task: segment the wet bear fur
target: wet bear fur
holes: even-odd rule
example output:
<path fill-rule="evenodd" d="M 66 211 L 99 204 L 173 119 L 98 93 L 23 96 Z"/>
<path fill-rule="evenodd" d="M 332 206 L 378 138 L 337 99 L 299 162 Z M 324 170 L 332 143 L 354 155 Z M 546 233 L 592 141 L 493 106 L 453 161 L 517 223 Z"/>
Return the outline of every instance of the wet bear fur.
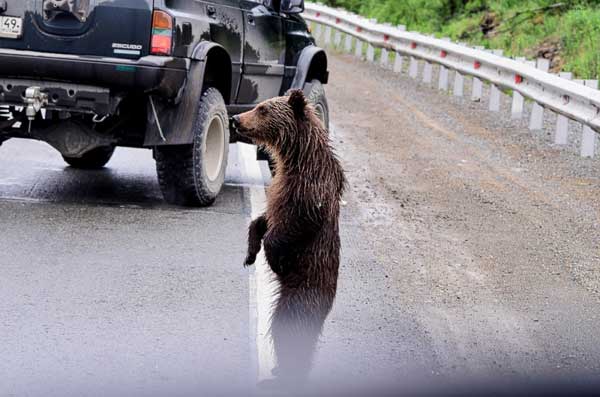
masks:
<path fill-rule="evenodd" d="M 346 182 L 343 170 L 330 144 L 328 132 L 301 91 L 291 91 L 289 96 L 276 98 L 263 102 L 253 110 L 233 118 L 238 134 L 256 144 L 265 146 L 273 157 L 275 164 L 275 175 L 267 194 L 267 209 L 264 215 L 253 221 L 249 229 L 248 254 L 245 263 L 246 267 L 253 264 L 263 244 L 266 258 L 279 283 L 278 296 L 271 323 L 271 331 L 277 363 L 275 374 L 280 378 L 292 381 L 305 379 L 309 372 L 314 351 L 326 319 L 332 308 L 336 294 L 340 259 L 339 216 L 341 199 Z"/>

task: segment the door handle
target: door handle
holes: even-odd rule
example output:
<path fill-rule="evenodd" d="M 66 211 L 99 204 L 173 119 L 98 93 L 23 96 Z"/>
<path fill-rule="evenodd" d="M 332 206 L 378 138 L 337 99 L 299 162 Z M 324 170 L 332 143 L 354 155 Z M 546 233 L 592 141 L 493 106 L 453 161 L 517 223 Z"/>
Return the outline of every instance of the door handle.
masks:
<path fill-rule="evenodd" d="M 207 6 L 207 15 L 211 18 L 215 18 L 216 16 L 216 7 L 212 6 L 208 5 L 210 6 Z"/>
<path fill-rule="evenodd" d="M 248 24 L 254 26 L 255 24 L 255 18 L 252 14 L 248 14 L 247 19 Z"/>

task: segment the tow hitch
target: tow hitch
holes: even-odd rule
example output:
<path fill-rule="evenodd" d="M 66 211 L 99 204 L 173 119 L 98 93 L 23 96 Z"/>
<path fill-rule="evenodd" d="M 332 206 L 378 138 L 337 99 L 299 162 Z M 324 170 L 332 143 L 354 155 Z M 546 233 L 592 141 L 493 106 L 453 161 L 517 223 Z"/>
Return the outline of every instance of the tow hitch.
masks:
<path fill-rule="evenodd" d="M 32 122 L 34 121 L 37 114 L 44 107 L 48 105 L 48 95 L 42 92 L 40 87 L 30 87 L 26 89 L 24 101 L 26 105 L 26 116 L 29 121 L 28 132 L 31 133 Z"/>

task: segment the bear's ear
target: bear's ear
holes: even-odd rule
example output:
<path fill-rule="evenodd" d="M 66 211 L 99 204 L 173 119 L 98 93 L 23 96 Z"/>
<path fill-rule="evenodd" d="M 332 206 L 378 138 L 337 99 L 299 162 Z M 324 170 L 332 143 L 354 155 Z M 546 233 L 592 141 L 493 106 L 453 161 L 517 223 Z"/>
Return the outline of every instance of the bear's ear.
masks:
<path fill-rule="evenodd" d="M 307 104 L 306 99 L 302 90 L 294 90 L 290 92 L 288 103 L 291 107 L 293 109 L 294 113 L 297 118 L 303 118 L 305 115 L 305 111 Z"/>

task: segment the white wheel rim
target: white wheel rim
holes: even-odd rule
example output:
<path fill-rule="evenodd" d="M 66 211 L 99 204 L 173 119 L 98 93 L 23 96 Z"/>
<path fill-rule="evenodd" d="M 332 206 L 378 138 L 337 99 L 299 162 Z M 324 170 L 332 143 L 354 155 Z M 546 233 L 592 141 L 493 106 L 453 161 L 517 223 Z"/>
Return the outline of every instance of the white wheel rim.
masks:
<path fill-rule="evenodd" d="M 325 114 L 323 106 L 320 104 L 316 104 L 315 106 L 315 110 L 318 117 L 322 122 L 324 126 L 325 124 Z"/>
<path fill-rule="evenodd" d="M 222 120 L 219 116 L 215 116 L 210 122 L 206 132 L 204 156 L 204 164 L 207 177 L 212 182 L 216 181 L 219 177 L 224 159 L 224 151 L 225 139 L 224 124 Z"/>

